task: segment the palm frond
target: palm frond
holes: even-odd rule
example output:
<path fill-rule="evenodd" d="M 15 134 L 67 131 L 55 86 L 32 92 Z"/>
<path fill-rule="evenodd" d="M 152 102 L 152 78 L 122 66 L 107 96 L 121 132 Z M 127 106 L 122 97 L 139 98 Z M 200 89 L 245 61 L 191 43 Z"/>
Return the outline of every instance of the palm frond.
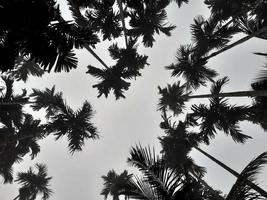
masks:
<path fill-rule="evenodd" d="M 63 109 L 64 109 L 64 101 L 62 96 L 62 92 L 55 92 L 55 86 L 54 86 L 50 89 L 47 88 L 43 91 L 42 91 L 38 89 L 33 89 L 33 91 L 30 95 L 30 97 L 33 97 L 35 103 L 30 106 L 34 109 L 32 110 L 38 111 L 43 108 L 46 109 L 46 117 L 48 118 Z"/>
<path fill-rule="evenodd" d="M 183 109 L 185 109 L 185 103 L 187 100 L 187 98 L 182 98 L 187 96 L 191 93 L 186 93 L 186 86 L 185 84 L 181 85 L 180 84 L 179 80 L 178 82 L 171 85 L 168 84 L 167 87 L 163 88 L 163 89 L 158 86 L 159 94 L 162 96 L 159 98 L 158 109 L 162 111 L 166 111 L 168 110 L 172 111 L 174 115 L 179 115 L 177 114 L 183 113 Z"/>
<path fill-rule="evenodd" d="M 189 45 L 182 45 L 177 51 L 176 59 L 176 63 L 166 67 L 166 69 L 171 70 L 172 70 L 172 76 L 178 76 L 176 77 L 182 76 L 185 80 L 185 82 L 187 89 L 192 89 L 190 88 L 196 89 L 200 87 L 201 85 L 206 87 L 206 83 L 208 80 L 213 81 L 212 79 L 216 77 L 217 76 L 217 72 L 213 69 L 209 69 L 206 65 L 207 62 L 206 59 L 200 57 L 195 53 L 195 49 L 193 46 Z"/>
<path fill-rule="evenodd" d="M 92 66 L 88 66 L 88 71 L 85 73 L 88 73 L 100 79 L 102 81 L 92 86 L 97 88 L 99 93 L 98 97 L 102 96 L 104 94 L 106 98 L 112 89 L 116 98 L 117 99 L 121 98 L 125 98 L 124 94 L 124 91 L 128 90 L 131 84 L 123 79 L 128 79 L 136 76 L 135 72 L 131 72 L 120 68 L 120 67 L 116 65 L 112 67 L 109 67 L 111 68 L 101 70 Z"/>
<path fill-rule="evenodd" d="M 240 174 L 240 175 L 233 186 L 232 187 L 229 193 L 226 198 L 226 200 L 232 200 L 236 199 L 243 200 L 266 199 L 257 193 L 252 190 L 251 186 L 247 184 L 248 181 L 253 182 L 255 182 L 256 176 L 259 172 L 263 165 L 267 163 L 267 152 L 264 152 L 256 158 L 251 161 L 244 169 Z"/>

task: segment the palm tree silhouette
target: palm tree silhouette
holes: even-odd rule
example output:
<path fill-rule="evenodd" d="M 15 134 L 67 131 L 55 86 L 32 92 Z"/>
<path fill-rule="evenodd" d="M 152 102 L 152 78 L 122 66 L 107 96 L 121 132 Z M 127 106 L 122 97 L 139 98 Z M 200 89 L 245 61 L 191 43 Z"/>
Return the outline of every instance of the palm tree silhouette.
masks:
<path fill-rule="evenodd" d="M 197 51 L 197 53 L 201 55 L 205 55 L 210 51 L 214 49 L 220 49 L 226 46 L 234 34 L 236 34 L 240 29 L 234 24 L 228 23 L 224 25 L 214 17 L 210 17 L 209 19 L 205 20 L 203 16 L 199 16 L 194 19 L 194 24 L 191 25 L 191 29 L 192 39 L 195 47 L 195 51 Z"/>
<path fill-rule="evenodd" d="M 145 47 L 152 47 L 155 40 L 153 36 L 155 32 L 156 33 L 158 34 L 161 32 L 168 36 L 172 35 L 171 34 L 171 31 L 176 27 L 172 25 L 167 25 L 165 21 L 167 17 L 167 14 L 165 8 L 169 3 L 168 1 L 154 1 L 150 0 L 148 1 L 144 1 L 136 3 L 133 8 L 135 8 L 129 14 L 130 19 L 129 24 L 131 28 L 128 32 L 129 37 L 130 36 L 137 37 L 142 36 Z"/>
<path fill-rule="evenodd" d="M 121 98 L 125 98 L 124 93 L 123 95 L 124 90 L 128 90 L 131 84 L 124 79 L 131 79 L 137 76 L 136 71 L 132 71 L 132 72 L 125 69 L 120 66 L 116 65 L 107 69 L 100 69 L 89 65 L 88 67 L 88 71 L 85 73 L 88 73 L 97 78 L 101 79 L 101 82 L 98 83 L 92 86 L 97 88 L 99 93 L 98 97 L 99 97 L 103 94 L 104 94 L 106 98 L 112 89 L 116 98 L 117 99 Z"/>
<path fill-rule="evenodd" d="M 226 77 L 223 78 L 218 80 L 211 85 L 213 89 L 210 94 L 191 95 L 193 91 L 188 91 L 186 85 L 187 84 L 181 84 L 178 80 L 178 82 L 171 85 L 167 83 L 167 87 L 164 88 L 158 87 L 159 91 L 159 93 L 161 96 L 159 100 L 158 107 L 159 110 L 163 111 L 167 109 L 171 110 L 176 115 L 183 112 L 184 107 L 185 109 L 185 104 L 188 100 L 193 99 L 206 98 L 217 99 L 218 101 L 218 98 L 222 100 L 222 98 L 229 97 L 248 97 L 263 98 L 267 96 L 267 92 L 266 88 L 262 87 L 255 88 L 252 90 L 247 91 L 227 92 L 221 92 L 221 91 L 221 87 L 229 82 L 229 79 Z M 214 88 L 216 88 L 220 89 L 220 90 L 214 90 Z M 252 113 L 253 109 L 249 109 L 251 110 Z"/>
<path fill-rule="evenodd" d="M 148 56 L 143 55 L 139 55 L 137 52 L 137 49 L 136 40 L 131 38 L 129 41 L 128 46 L 127 48 L 119 48 L 117 44 L 117 43 L 109 47 L 110 56 L 115 60 L 117 61 L 117 64 L 116 65 L 130 72 L 136 73 L 136 76 L 141 76 L 141 73 L 138 71 L 146 66 L 144 65 L 148 65 L 147 60 Z"/>
<path fill-rule="evenodd" d="M 28 97 L 25 101 L 16 101 L 10 104 L 0 106 L 8 110 L 9 109 L 15 107 L 22 109 L 22 104 L 30 104 L 34 111 L 38 111 L 41 109 L 46 109 L 46 114 L 47 122 L 42 125 L 43 130 L 46 134 L 45 137 L 53 132 L 57 139 L 65 135 L 68 137 L 69 143 L 69 149 L 71 153 L 82 150 L 82 147 L 84 144 L 85 139 L 98 139 L 98 133 L 96 128 L 91 121 L 94 113 L 90 104 L 86 100 L 83 104 L 81 108 L 76 111 L 72 110 L 65 102 L 60 92 L 55 93 L 55 86 L 50 89 L 46 88 L 43 92 L 35 88 L 30 96 L 34 101 L 28 101 Z M 14 138 L 10 138 L 2 143 L 1 145 L 3 145 L 28 138 L 29 139 L 35 137 L 34 133 Z M 18 111 L 16 111 L 14 119 L 10 113 L 10 119 L 8 122 L 6 117 L 4 123 L 8 127 L 13 127 L 11 122 L 10 120 L 20 120 L 15 118 L 16 117 L 18 118 Z M 1 123 L 3 121 L 1 116 Z M 11 101 L 13 99 L 8 99 Z M 19 123 L 15 121 L 15 123 Z"/>
<path fill-rule="evenodd" d="M 204 141 L 202 136 L 201 134 L 197 134 L 193 132 L 188 132 L 187 129 L 190 124 L 193 123 L 190 118 L 184 122 L 180 121 L 178 125 L 172 124 L 168 117 L 167 117 L 163 115 L 163 122 L 161 122 L 160 126 L 164 131 L 166 134 L 166 136 L 161 137 L 160 140 L 163 146 L 167 148 L 163 149 L 165 154 L 170 153 L 174 153 L 170 155 L 175 155 L 175 151 L 176 152 L 184 153 L 188 154 L 191 150 L 193 148 L 197 150 L 201 153 L 209 158 L 217 164 L 238 178 L 240 174 L 215 158 L 209 154 L 198 147 L 200 143 Z M 263 196 L 267 198 L 267 192 L 249 180 L 245 180 L 247 185 L 248 185 Z M 167 149 L 169 145 L 165 143 L 169 141 L 171 141 L 176 149 Z M 177 153 L 177 158 L 179 161 L 178 156 L 181 156 L 181 158 L 185 158 L 186 155 L 181 155 Z"/>
<path fill-rule="evenodd" d="M 29 170 L 26 172 L 19 172 L 17 176 L 16 182 L 17 182 L 22 185 L 19 189 L 19 195 L 13 200 L 32 200 L 36 199 L 37 195 L 42 195 L 42 199 L 45 200 L 49 199 L 52 193 L 52 191 L 49 187 L 49 183 L 52 178 L 53 177 L 48 177 L 47 170 L 47 168 L 45 164 L 36 164 L 35 166 L 38 171 L 36 174 L 30 166 Z"/>
<path fill-rule="evenodd" d="M 186 88 L 188 89 L 192 89 L 190 88 L 196 89 L 200 87 L 201 85 L 205 86 L 207 80 L 213 81 L 213 80 L 217 75 L 216 71 L 212 69 L 210 69 L 206 66 L 207 62 L 206 60 L 199 56 L 196 52 L 194 47 L 190 45 L 181 45 L 179 49 L 177 50 L 176 59 L 177 62 L 166 67 L 166 69 L 171 70 L 172 70 L 172 76 L 181 76 L 186 79 L 185 80 Z"/>
<path fill-rule="evenodd" d="M 0 173 L 4 179 L 4 183 L 11 183 L 13 179 L 12 172 L 12 168 L 13 164 L 21 161 L 24 155 L 30 153 L 31 159 L 34 159 L 40 151 L 40 147 L 37 141 L 45 136 L 44 128 L 43 125 L 40 125 L 40 120 L 34 120 L 32 116 L 28 114 L 23 114 L 22 118 L 19 123 L 13 125 L 11 129 L 6 126 L 0 128 L 1 135 L 0 150 Z"/>
<path fill-rule="evenodd" d="M 19 2 L 13 1 L 5 2 L 1 11 L 1 32 L 5 33 L 5 37 L 1 37 L 2 43 L 0 46 L 0 51 L 4 58 L 0 68 L 4 71 L 14 68 L 16 58 L 20 55 L 29 55 L 30 59 L 41 65 L 46 70 L 51 71 L 53 67 L 55 72 L 59 72 L 63 70 L 68 71 L 77 67 L 77 60 L 73 52 L 73 48 L 79 48 L 82 44 L 87 43 L 93 45 L 98 42 L 97 37 L 92 30 L 84 29 L 74 26 L 68 22 L 62 22 L 58 8 L 54 5 L 57 3 L 53 0 L 46 1 L 42 0 L 36 0 L 28 2 L 23 0 Z M 10 13 L 16 13 L 15 18 Z"/>
<path fill-rule="evenodd" d="M 129 182 L 132 176 L 132 174 L 128 174 L 128 172 L 129 171 L 125 170 L 120 174 L 118 175 L 114 170 L 110 170 L 107 174 L 106 176 L 102 176 L 102 178 L 104 181 L 104 187 L 102 190 L 101 195 L 105 195 L 104 196 L 106 200 L 108 196 L 109 195 L 113 196 L 113 200 L 119 200 L 119 196 L 122 195 L 128 196 L 125 194 L 127 194 L 129 187 Z"/>
<path fill-rule="evenodd" d="M 144 148 L 140 146 L 132 147 L 130 152 L 130 156 L 128 159 L 128 163 L 140 170 L 142 174 L 141 179 L 137 176 L 132 179 L 131 184 L 133 188 L 129 196 L 135 199 L 186 199 L 186 200 L 193 199 L 195 200 L 204 198 L 207 194 L 207 190 L 205 190 L 203 186 L 192 177 L 190 175 L 186 176 L 178 170 L 169 168 L 165 162 L 166 160 L 161 157 L 156 155 L 154 150 L 149 147 L 148 148 Z M 214 193 L 208 193 L 213 197 L 214 197 Z"/>
<path fill-rule="evenodd" d="M 236 199 L 243 200 L 264 199 L 262 196 L 252 190 L 254 189 L 251 185 L 247 185 L 246 182 L 248 180 L 251 182 L 255 182 L 255 177 L 259 172 L 260 168 L 261 170 L 262 165 L 267 163 L 267 152 L 264 152 L 256 158 L 251 161 L 243 170 L 240 174 L 235 183 L 232 187 L 226 198 L 226 200 L 232 200 Z"/>

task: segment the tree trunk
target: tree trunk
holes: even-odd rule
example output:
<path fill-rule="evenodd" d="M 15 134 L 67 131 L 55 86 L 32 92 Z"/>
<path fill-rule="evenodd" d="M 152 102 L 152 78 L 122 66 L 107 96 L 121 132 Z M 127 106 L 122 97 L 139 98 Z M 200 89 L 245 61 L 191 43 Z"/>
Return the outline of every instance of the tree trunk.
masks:
<path fill-rule="evenodd" d="M 236 177 L 238 178 L 240 174 L 223 163 L 212 156 L 201 149 L 195 146 L 193 146 L 194 148 L 209 158 L 217 164 L 219 165 L 226 170 L 232 174 Z M 248 180 L 246 180 L 246 184 L 250 186 L 253 189 L 263 196 L 266 197 L 267 197 L 267 192 L 265 191 L 261 188 Z"/>
<path fill-rule="evenodd" d="M 195 95 L 190 96 L 186 95 L 179 97 L 183 99 L 202 98 L 207 98 L 224 97 L 252 97 L 263 96 L 267 96 L 267 90 L 258 90 L 254 91 L 247 91 L 231 92 L 224 93 L 212 94 Z"/>
<path fill-rule="evenodd" d="M 127 32 L 125 23 L 124 12 L 121 0 L 117 0 L 118 5 L 120 10 L 120 20 L 121 20 L 124 33 L 126 48 L 127 50 L 128 46 L 127 33 Z"/>
<path fill-rule="evenodd" d="M 17 196 L 12 200 L 17 200 L 20 196 L 19 194 L 18 196 Z"/>
<path fill-rule="evenodd" d="M 110 69 L 109 68 L 101 58 L 94 52 L 88 44 L 86 44 L 85 46 L 84 44 L 84 49 L 85 47 L 88 51 L 89 52 L 103 65 L 106 69 Z"/>
<path fill-rule="evenodd" d="M 236 46 L 246 41 L 267 31 L 267 26 L 266 26 L 261 29 L 245 37 L 244 37 L 237 41 L 217 51 L 213 53 L 206 57 L 204 58 L 207 60 L 218 55 L 218 54 L 222 53 L 227 50 L 231 49 L 231 48 Z"/>

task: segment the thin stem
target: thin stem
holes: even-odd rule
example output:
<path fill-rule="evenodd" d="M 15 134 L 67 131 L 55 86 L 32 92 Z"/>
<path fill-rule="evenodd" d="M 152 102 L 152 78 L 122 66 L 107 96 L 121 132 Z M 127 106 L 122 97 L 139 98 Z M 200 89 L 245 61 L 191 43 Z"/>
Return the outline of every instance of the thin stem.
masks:
<path fill-rule="evenodd" d="M 179 98 L 184 99 L 202 98 L 208 98 L 225 97 L 252 97 L 263 96 L 267 96 L 267 90 L 257 90 L 255 91 L 248 91 L 230 92 L 225 93 L 211 94 L 194 95 L 188 96 L 189 95 L 184 95 Z"/>
<path fill-rule="evenodd" d="M 212 156 L 196 146 L 193 146 L 194 148 L 209 158 L 217 164 L 219 165 L 226 170 L 236 177 L 238 178 L 240 175 L 240 174 L 223 163 Z M 266 197 L 267 197 L 267 192 L 252 182 L 248 180 L 245 180 L 247 185 L 248 185 L 253 189 L 263 196 Z"/>
<path fill-rule="evenodd" d="M 246 41 L 267 31 L 267 26 L 266 26 L 261 29 L 245 37 L 244 37 L 233 43 L 215 52 L 204 58 L 207 60 L 218 55 L 218 54 L 222 53 L 227 50 L 231 49 L 231 48 L 236 46 Z"/>

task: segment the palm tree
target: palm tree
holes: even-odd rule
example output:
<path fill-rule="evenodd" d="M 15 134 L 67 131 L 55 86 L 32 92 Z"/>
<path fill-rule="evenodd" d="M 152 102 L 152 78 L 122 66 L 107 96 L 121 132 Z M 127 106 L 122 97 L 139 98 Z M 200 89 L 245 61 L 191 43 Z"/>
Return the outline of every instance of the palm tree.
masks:
<path fill-rule="evenodd" d="M 131 165 L 137 167 L 140 171 L 142 173 L 142 177 L 140 178 L 136 176 L 131 182 L 133 186 L 132 193 L 128 196 L 137 199 L 146 199 L 150 200 L 155 199 L 185 199 L 187 200 L 192 199 L 192 200 L 205 198 L 207 193 L 202 191 L 204 190 L 202 185 L 190 176 L 186 176 L 178 170 L 169 168 L 165 162 L 166 160 L 161 158 L 160 156 L 156 156 L 155 152 L 150 147 L 146 148 L 142 148 L 141 146 L 136 146 L 131 149 L 130 154 L 128 161 Z M 209 195 L 213 197 L 214 197 L 214 194 Z M 206 198 L 210 200 L 214 198 Z"/>
<path fill-rule="evenodd" d="M 187 132 L 187 127 L 192 123 L 191 119 L 184 122 L 180 121 L 178 125 L 172 124 L 168 117 L 164 116 L 163 117 L 163 121 L 160 126 L 163 129 L 166 134 L 166 136 L 161 137 L 160 140 L 162 144 L 163 147 L 165 147 L 163 150 L 166 155 L 170 154 L 171 155 L 175 155 L 185 157 L 185 155 L 180 155 L 179 153 L 175 153 L 175 152 L 189 153 L 191 150 L 193 148 L 197 150 L 201 153 L 209 158 L 217 164 L 238 178 L 240 174 L 229 167 L 212 156 L 198 147 L 201 142 L 203 142 L 203 138 L 201 134 L 197 134 L 192 132 Z M 246 184 L 253 188 L 256 191 L 262 195 L 262 196 L 267 197 L 267 192 L 265 191 L 261 188 L 253 183 L 249 180 L 246 180 Z M 171 141 L 176 149 L 167 149 L 169 148 L 167 143 L 165 143 L 169 141 Z"/>
<path fill-rule="evenodd" d="M 107 174 L 106 176 L 102 176 L 102 178 L 104 181 L 104 187 L 102 190 L 101 195 L 105 195 L 104 196 L 106 200 L 108 196 L 109 195 L 113 196 L 113 200 L 119 200 L 119 196 L 122 195 L 126 195 L 129 189 L 129 182 L 132 176 L 132 174 L 128 174 L 128 170 L 124 170 L 119 176 L 114 170 L 110 170 Z"/>
<path fill-rule="evenodd" d="M 5 85 L 2 87 L 3 91 L 3 92 L 0 97 L 0 119 L 1 123 L 5 125 L 6 127 L 11 128 L 13 127 L 13 124 L 19 124 L 23 116 L 22 105 L 19 103 L 26 103 L 29 99 L 26 95 L 26 90 L 22 90 L 22 94 L 14 94 L 13 85 L 14 81 L 10 76 L 6 76 L 2 75 L 1 77 Z M 15 103 L 9 106 L 4 106 L 10 102 L 14 102 Z"/>
<path fill-rule="evenodd" d="M 171 31 L 176 27 L 172 25 L 168 25 L 165 21 L 167 17 L 167 14 L 165 8 L 169 3 L 168 1 L 159 1 L 161 0 L 156 1 L 148 0 L 149 1 L 144 1 L 136 3 L 134 5 L 138 4 L 134 8 L 129 14 L 130 19 L 129 24 L 132 28 L 128 31 L 129 36 L 137 37 L 142 36 L 145 47 L 152 47 L 155 40 L 153 36 L 154 36 L 154 32 L 155 33 L 159 34 L 161 32 L 168 36 L 172 35 L 171 34 Z"/>
<path fill-rule="evenodd" d="M 124 93 L 123 95 L 124 90 L 128 90 L 131 84 L 124 79 L 131 79 L 137 76 L 138 75 L 136 71 L 130 71 L 121 67 L 121 66 L 116 65 L 107 69 L 100 69 L 89 65 L 88 67 L 88 71 L 85 73 L 88 73 L 97 78 L 101 79 L 101 82 L 98 83 L 92 86 L 97 88 L 99 93 L 98 97 L 99 97 L 103 94 L 104 94 L 106 98 L 112 89 L 116 98 L 117 99 L 121 98 L 125 98 Z"/>
<path fill-rule="evenodd" d="M 191 25 L 191 29 L 192 39 L 194 43 L 195 47 L 195 51 L 197 51 L 197 53 L 201 55 L 205 55 L 210 51 L 214 49 L 220 49 L 226 46 L 234 34 L 236 34 L 239 30 L 239 28 L 235 25 L 231 25 L 231 23 L 229 23 L 222 25 L 222 23 L 215 18 L 211 17 L 207 20 L 205 20 L 203 16 L 198 16 L 198 17 L 194 19 L 194 24 Z"/>
<path fill-rule="evenodd" d="M 146 66 L 144 65 L 148 65 L 147 60 L 148 56 L 143 55 L 139 55 L 137 52 L 137 49 L 136 40 L 135 40 L 131 38 L 129 41 L 128 46 L 127 48 L 119 48 L 117 44 L 117 43 L 109 47 L 110 56 L 115 60 L 117 60 L 117 66 L 121 67 L 121 68 L 125 69 L 130 72 L 136 73 L 137 76 L 141 76 L 141 73 L 138 71 Z"/>
<path fill-rule="evenodd" d="M 205 104 L 193 105 L 191 109 L 194 112 L 190 115 L 197 120 L 201 119 L 200 130 L 205 142 L 208 143 L 210 139 L 215 137 L 216 129 L 221 130 L 227 135 L 230 135 L 234 141 L 240 143 L 244 143 L 248 139 L 252 137 L 242 134 L 239 128 L 239 122 L 248 119 L 250 115 L 250 110 L 249 106 L 242 106 L 230 105 L 227 99 L 215 97 L 215 98 L 209 98 L 210 104 L 208 108 Z M 221 92 L 222 86 L 226 84 L 229 81 L 226 77 L 217 81 L 211 88 L 211 94 L 217 94 Z"/>
<path fill-rule="evenodd" d="M 251 115 L 249 119 L 250 120 L 255 123 L 260 124 L 260 125 L 266 132 L 267 128 L 266 115 L 267 114 L 265 110 L 267 105 L 266 96 L 258 96 L 253 99 L 253 102 L 251 108 Z M 267 81 L 263 79 L 260 79 L 260 80 L 251 84 L 253 90 L 257 91 L 261 90 L 265 90 L 267 88 L 266 85 Z"/>
<path fill-rule="evenodd" d="M 192 89 L 190 88 L 196 89 L 200 87 L 201 85 L 206 86 L 206 81 L 208 80 L 213 81 L 213 80 L 217 75 L 216 71 L 208 68 L 206 65 L 207 63 L 206 59 L 201 58 L 196 52 L 194 47 L 190 45 L 181 45 L 179 49 L 177 51 L 176 59 L 177 63 L 167 66 L 166 69 L 171 70 L 172 70 L 172 76 L 183 76 L 183 78 L 185 78 L 186 85 L 185 83 L 187 89 Z"/>
<path fill-rule="evenodd" d="M 167 109 L 173 111 L 175 115 L 182 113 L 183 109 L 185 108 L 185 104 L 189 99 L 210 98 L 212 99 L 230 97 L 248 97 L 263 98 L 267 96 L 267 92 L 266 88 L 261 87 L 253 90 L 248 91 L 226 92 L 217 91 L 217 92 L 214 91 L 209 94 L 191 95 L 191 91 L 186 90 L 186 84 L 181 84 L 178 80 L 178 82 L 171 85 L 167 83 L 167 87 L 164 88 L 158 87 L 159 91 L 159 93 L 161 96 L 159 100 L 158 108 L 163 111 Z M 229 78 L 225 77 L 221 79 L 220 79 L 213 83 L 212 88 L 216 87 L 218 88 L 229 82 Z"/>
<path fill-rule="evenodd" d="M 236 200 L 234 199 L 243 200 L 244 200 L 264 199 L 262 196 L 257 193 L 256 194 L 253 190 L 254 188 L 250 186 L 252 185 L 247 185 L 246 182 L 248 180 L 251 182 L 255 182 L 255 175 L 257 175 L 262 166 L 262 165 L 267 163 L 267 152 L 264 152 L 256 158 L 251 161 L 243 170 L 240 174 L 235 183 L 232 187 L 226 198 L 226 200 Z"/>
<path fill-rule="evenodd" d="M 45 164 L 36 164 L 35 166 L 38 171 L 36 174 L 30 166 L 29 170 L 26 172 L 19 172 L 17 176 L 16 182 L 17 182 L 22 185 L 19 189 L 19 195 L 13 200 L 32 200 L 36 199 L 36 196 L 40 194 L 41 196 L 42 194 L 42 199 L 45 200 L 49 199 L 52 193 L 52 191 L 49 187 L 49 183 L 52 178 L 53 177 L 48 177 L 47 170 L 47 168 Z"/>
<path fill-rule="evenodd" d="M 43 91 L 37 90 L 39 89 L 34 89 L 32 94 L 30 95 L 33 99 L 33 101 L 29 101 L 13 102 L 17 104 L 8 104 L 7 108 L 11 107 L 16 106 L 22 107 L 21 103 L 23 104 L 25 103 L 32 104 L 31 106 L 33 110 L 38 111 L 41 109 L 46 109 L 46 114 L 47 122 L 42 125 L 43 131 L 46 132 L 46 136 L 52 133 L 56 136 L 56 140 L 65 135 L 68 137 L 69 143 L 69 149 L 71 153 L 82 150 L 82 147 L 84 144 L 85 139 L 97 139 L 98 137 L 97 129 L 96 128 L 91 121 L 91 119 L 94 113 L 90 104 L 86 101 L 84 102 L 82 107 L 76 111 L 72 110 L 65 102 L 62 96 L 62 93 L 55 93 L 55 87 L 52 87 L 52 89 L 47 89 L 47 88 Z M 33 133 L 13 138 L 10 138 L 1 145 L 3 145 L 28 138 L 29 139 L 35 137 Z M 19 115 L 14 113 L 15 116 Z"/>
<path fill-rule="evenodd" d="M 40 124 L 40 120 L 34 120 L 32 116 L 28 114 L 24 114 L 21 120 L 17 125 L 13 124 L 13 127 L 11 128 L 4 126 L 0 128 L 1 135 L 0 150 L 0 173 L 4 179 L 4 183 L 11 183 L 13 179 L 12 172 L 12 168 L 13 164 L 22 161 L 23 156 L 30 153 L 31 159 L 34 159 L 40 151 L 40 147 L 37 141 L 45 136 L 44 127 Z"/>
<path fill-rule="evenodd" d="M 20 55 L 29 55 L 30 59 L 41 65 L 46 70 L 51 71 L 55 64 L 54 71 L 59 72 L 63 70 L 68 71 L 77 67 L 77 59 L 73 52 L 73 48 L 79 48 L 82 44 L 86 43 L 94 45 L 98 42 L 96 35 L 94 34 L 92 30 L 82 29 L 72 25 L 68 22 L 60 22 L 61 16 L 54 0 L 44 1 L 46 0 L 22 1 L 17 1 L 13 0 L 8 2 L 3 3 L 1 11 L 0 21 L 1 27 L 0 33 L 5 33 L 3 37 L 1 37 L 0 53 L 4 56 L 0 68 L 4 71 L 14 68 L 16 58 Z M 14 12 L 16 15 L 12 16 Z"/>

